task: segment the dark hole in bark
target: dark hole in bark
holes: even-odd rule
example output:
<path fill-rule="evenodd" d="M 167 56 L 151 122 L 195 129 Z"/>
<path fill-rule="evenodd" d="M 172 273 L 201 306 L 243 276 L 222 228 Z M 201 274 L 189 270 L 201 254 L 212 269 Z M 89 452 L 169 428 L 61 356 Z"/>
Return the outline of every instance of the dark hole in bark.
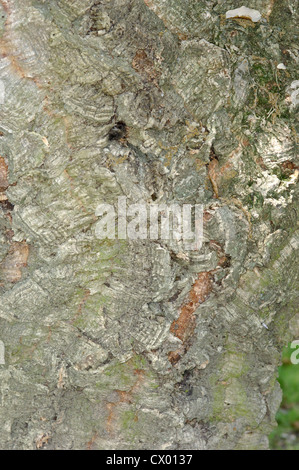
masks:
<path fill-rule="evenodd" d="M 108 137 L 110 141 L 115 140 L 119 140 L 125 136 L 126 134 L 126 128 L 127 128 L 125 123 L 121 121 L 119 121 L 115 123 L 115 124 L 110 130 L 108 136 Z"/>
<path fill-rule="evenodd" d="M 209 160 L 211 161 L 216 159 L 218 162 L 219 160 L 218 156 L 217 156 L 213 145 L 212 144 L 210 151 Z"/>
<path fill-rule="evenodd" d="M 231 265 L 231 256 L 226 254 L 226 257 L 223 263 L 222 264 L 222 268 L 229 268 Z"/>

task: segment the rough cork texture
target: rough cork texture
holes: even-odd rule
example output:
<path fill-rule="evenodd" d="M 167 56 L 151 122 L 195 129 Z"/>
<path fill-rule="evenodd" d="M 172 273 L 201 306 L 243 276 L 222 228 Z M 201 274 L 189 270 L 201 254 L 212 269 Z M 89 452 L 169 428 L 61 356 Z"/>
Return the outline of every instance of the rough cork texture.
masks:
<path fill-rule="evenodd" d="M 243 5 L 261 13 L 261 20 L 254 22 L 248 17 L 226 18 L 226 12 L 241 7 L 240 1 L 184 0 L 1 0 L 0 23 L 0 208 L 0 338 L 5 347 L 5 364 L 0 365 L 0 449 L 266 449 L 282 394 L 276 379 L 283 346 L 299 328 L 288 324 L 298 311 L 298 163 L 297 144 L 299 91 L 298 70 L 298 0 L 251 0 Z M 179 242 L 154 240 L 97 240 L 95 208 L 101 203 L 117 204 L 117 196 L 126 196 L 128 202 L 204 204 L 204 242 L 200 251 L 186 251 Z"/>

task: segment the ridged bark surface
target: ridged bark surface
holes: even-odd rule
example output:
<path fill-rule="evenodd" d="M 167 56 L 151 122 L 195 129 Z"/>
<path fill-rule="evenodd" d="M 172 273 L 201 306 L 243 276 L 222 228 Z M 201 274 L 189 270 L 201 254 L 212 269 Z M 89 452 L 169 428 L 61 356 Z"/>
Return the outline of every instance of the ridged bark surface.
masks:
<path fill-rule="evenodd" d="M 299 93 L 298 68 L 298 4 L 296 0 L 252 0 L 245 5 L 261 14 L 256 22 L 248 17 L 226 18 L 226 12 L 242 6 L 238 1 L 156 0 L 0 0 L 0 290 L 0 339 L 5 349 L 5 363 L 0 366 L 0 449 L 266 449 L 282 394 L 276 379 L 283 345 L 290 339 L 289 321 L 298 313 L 298 157 L 296 153 Z M 204 204 L 204 244 L 199 252 L 185 250 L 181 243 L 164 240 L 98 240 L 95 234 L 97 206 L 101 203 L 117 204 L 117 197 L 126 195 L 128 203 Z"/>

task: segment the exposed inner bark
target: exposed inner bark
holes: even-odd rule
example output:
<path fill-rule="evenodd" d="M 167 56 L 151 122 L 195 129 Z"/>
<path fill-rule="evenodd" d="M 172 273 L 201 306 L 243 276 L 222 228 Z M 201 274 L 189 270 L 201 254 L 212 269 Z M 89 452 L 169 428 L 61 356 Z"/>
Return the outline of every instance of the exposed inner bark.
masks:
<path fill-rule="evenodd" d="M 5 349 L 5 364 L 0 363 L 0 449 L 266 449 L 282 394 L 276 379 L 283 344 L 291 337 L 289 322 L 297 312 L 298 298 L 298 134 L 299 83 L 296 75 L 299 54 L 294 39 L 298 21 L 298 6 L 296 0 L 252 0 L 248 6 L 256 11 L 254 18 L 226 18 L 226 12 L 240 7 L 239 1 L 156 0 L 0 0 L 0 16 L 0 337 Z M 105 203 L 117 208 L 119 196 L 126 196 L 127 204 L 204 205 L 203 245 L 199 251 L 187 249 L 180 239 L 98 239 L 96 208 Z"/>

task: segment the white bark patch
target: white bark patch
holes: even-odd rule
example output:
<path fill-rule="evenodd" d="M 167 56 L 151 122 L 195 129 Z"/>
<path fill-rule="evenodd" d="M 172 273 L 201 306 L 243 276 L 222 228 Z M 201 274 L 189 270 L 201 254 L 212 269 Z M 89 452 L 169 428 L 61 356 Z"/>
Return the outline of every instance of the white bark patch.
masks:
<path fill-rule="evenodd" d="M 4 104 L 5 100 L 5 86 L 2 80 L 0 80 L 0 104 Z"/>
<path fill-rule="evenodd" d="M 5 363 L 5 347 L 3 341 L 0 341 L 0 365 L 4 365 Z"/>
<path fill-rule="evenodd" d="M 226 11 L 226 19 L 233 18 L 247 18 L 251 20 L 253 22 L 257 22 L 261 20 L 261 13 L 257 10 L 252 9 L 244 6 L 241 7 L 233 10 Z"/>
<path fill-rule="evenodd" d="M 299 103 L 299 80 L 296 80 L 292 82 L 290 86 L 290 95 L 291 105 L 291 109 L 295 108 Z"/>
<path fill-rule="evenodd" d="M 244 105 L 245 102 L 248 96 L 249 90 L 249 82 L 250 78 L 248 60 L 244 59 L 238 66 L 235 71 L 233 84 L 235 95 L 235 99 L 236 103 L 240 106 Z"/>

